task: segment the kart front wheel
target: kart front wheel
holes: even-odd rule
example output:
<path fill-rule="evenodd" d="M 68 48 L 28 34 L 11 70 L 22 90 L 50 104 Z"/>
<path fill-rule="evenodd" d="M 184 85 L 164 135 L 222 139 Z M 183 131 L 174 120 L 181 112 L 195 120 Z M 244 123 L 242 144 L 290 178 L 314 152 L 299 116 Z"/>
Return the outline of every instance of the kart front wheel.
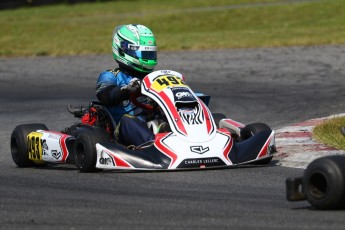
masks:
<path fill-rule="evenodd" d="M 24 124 L 16 126 L 11 135 L 11 142 L 10 140 L 11 152 L 12 158 L 16 165 L 20 167 L 28 167 L 37 165 L 33 162 L 34 161 L 29 160 L 28 144 L 27 136 L 32 132 L 38 130 L 48 130 L 47 126 L 43 124 L 38 123 L 34 123 L 32 124 Z"/>
<path fill-rule="evenodd" d="M 243 141 L 248 139 L 253 136 L 262 131 L 266 131 L 267 130 L 271 131 L 271 129 L 267 124 L 261 123 L 253 123 L 245 126 L 241 131 L 241 140 Z"/>
<path fill-rule="evenodd" d="M 75 162 L 77 169 L 81 172 L 93 172 L 98 171 L 95 166 L 96 166 L 97 153 L 96 148 L 96 144 L 99 143 L 105 142 L 109 140 L 107 133 L 103 130 L 99 128 L 93 128 L 89 127 L 91 128 L 86 128 L 81 131 L 78 135 L 74 144 L 75 158 Z"/>
<path fill-rule="evenodd" d="M 213 118 L 216 124 L 217 128 L 219 128 L 219 123 L 221 120 L 226 118 L 226 116 L 224 114 L 220 113 L 212 113 Z"/>
<path fill-rule="evenodd" d="M 265 131 L 272 131 L 272 130 L 267 124 L 261 123 L 253 123 L 245 126 L 241 131 L 241 141 L 244 141 L 248 139 L 253 136 L 254 136 L 260 132 Z M 255 161 L 255 164 L 258 165 L 266 165 L 270 163 L 273 157 L 273 156 L 266 158 L 261 160 Z"/>

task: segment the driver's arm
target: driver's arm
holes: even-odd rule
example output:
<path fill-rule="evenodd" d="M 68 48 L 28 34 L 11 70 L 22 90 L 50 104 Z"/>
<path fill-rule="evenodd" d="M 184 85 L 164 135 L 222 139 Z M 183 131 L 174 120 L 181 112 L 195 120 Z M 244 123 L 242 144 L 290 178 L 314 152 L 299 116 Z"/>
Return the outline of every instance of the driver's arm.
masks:
<path fill-rule="evenodd" d="M 126 100 L 128 100 L 130 97 L 129 91 L 123 88 L 119 87 L 115 85 L 105 85 L 99 84 L 101 85 L 97 85 L 96 91 L 96 95 L 99 101 L 103 103 L 108 106 L 112 106 L 117 105 L 123 101 Z"/>
<path fill-rule="evenodd" d="M 117 81 L 115 75 L 109 71 L 104 71 L 106 72 L 101 73 L 98 79 L 96 87 L 96 95 L 99 101 L 103 103 L 108 106 L 112 106 L 120 104 L 122 101 L 127 100 L 130 98 L 130 94 L 126 87 L 122 87 L 117 85 Z"/>

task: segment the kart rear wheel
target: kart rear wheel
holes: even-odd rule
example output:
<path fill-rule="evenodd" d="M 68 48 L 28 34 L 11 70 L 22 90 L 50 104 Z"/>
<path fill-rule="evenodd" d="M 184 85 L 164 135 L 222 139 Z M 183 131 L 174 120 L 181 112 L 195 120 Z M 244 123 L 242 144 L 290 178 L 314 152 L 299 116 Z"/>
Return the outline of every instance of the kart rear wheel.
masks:
<path fill-rule="evenodd" d="M 109 137 L 105 130 L 99 128 L 95 128 L 89 127 L 90 128 L 85 128 L 81 130 L 76 139 L 74 144 L 75 158 L 75 162 L 77 169 L 81 172 L 90 172 L 101 171 L 95 168 L 96 164 L 97 157 L 96 144 L 108 141 Z"/>
<path fill-rule="evenodd" d="M 305 193 L 307 198 L 311 205 L 318 209 L 336 209 L 345 208 L 345 156 L 330 156 L 319 158 L 310 163 L 305 171 L 303 179 L 303 189 Z"/>
<path fill-rule="evenodd" d="M 241 141 L 244 141 L 257 134 L 262 131 L 272 131 L 272 130 L 267 124 L 261 123 L 253 123 L 245 126 L 241 131 Z M 270 163 L 273 157 L 273 156 L 266 158 L 255 162 L 254 164 L 259 165 L 265 165 Z"/>
<path fill-rule="evenodd" d="M 32 132 L 38 130 L 48 130 L 47 126 L 43 124 L 38 123 L 35 123 L 31 124 L 24 124 L 16 126 L 11 135 L 11 143 L 10 141 L 11 148 L 11 152 L 12 158 L 15 163 L 18 167 L 28 167 L 38 165 L 33 162 L 34 161 L 29 160 L 28 145 L 27 136 Z"/>

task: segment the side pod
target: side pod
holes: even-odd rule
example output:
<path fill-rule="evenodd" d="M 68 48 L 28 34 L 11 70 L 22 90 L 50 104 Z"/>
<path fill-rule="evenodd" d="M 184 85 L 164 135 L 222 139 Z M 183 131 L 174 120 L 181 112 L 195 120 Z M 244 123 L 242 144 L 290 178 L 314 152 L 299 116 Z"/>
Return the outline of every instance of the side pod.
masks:
<path fill-rule="evenodd" d="M 273 154 L 275 147 L 271 146 L 271 141 L 274 142 L 274 138 L 270 138 L 272 135 L 273 131 L 269 130 L 264 130 L 266 131 L 262 131 L 254 136 L 242 142 L 238 143 L 234 143 L 234 146 L 231 151 L 229 155 L 230 160 L 235 164 L 240 164 L 246 162 L 257 160 L 258 160 L 261 154 L 265 156 L 267 156 Z"/>

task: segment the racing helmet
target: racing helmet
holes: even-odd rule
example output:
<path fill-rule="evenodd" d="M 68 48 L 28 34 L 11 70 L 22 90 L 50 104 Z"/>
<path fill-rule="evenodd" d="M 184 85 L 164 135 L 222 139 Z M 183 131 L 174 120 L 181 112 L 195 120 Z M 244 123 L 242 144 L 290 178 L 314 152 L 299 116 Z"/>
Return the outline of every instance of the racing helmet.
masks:
<path fill-rule="evenodd" d="M 114 59 L 121 65 L 126 67 L 137 71 L 141 73 L 148 73 L 152 72 L 157 63 L 157 50 L 156 41 L 154 36 L 151 30 L 145 26 L 141 25 L 133 24 L 123 25 L 115 27 L 113 34 L 112 47 L 112 51 Z"/>

